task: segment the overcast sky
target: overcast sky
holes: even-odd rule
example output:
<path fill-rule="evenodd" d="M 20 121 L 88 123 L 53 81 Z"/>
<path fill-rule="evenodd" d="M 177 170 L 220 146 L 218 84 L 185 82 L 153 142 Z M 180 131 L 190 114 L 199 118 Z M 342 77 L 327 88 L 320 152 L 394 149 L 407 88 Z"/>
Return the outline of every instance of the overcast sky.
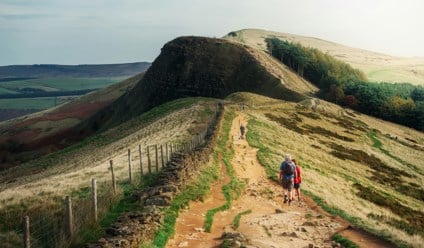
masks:
<path fill-rule="evenodd" d="M 401 56 L 417 56 L 424 57 L 424 1 L 419 0 L 242 0 L 53 0 L 0 0 L 0 65 L 53 63 L 64 64 L 117 63 L 154 60 L 164 43 L 178 36 L 185 35 L 197 35 L 213 37 L 221 37 L 231 31 L 247 28 L 259 28 L 276 31 L 316 37 L 355 47 Z"/>

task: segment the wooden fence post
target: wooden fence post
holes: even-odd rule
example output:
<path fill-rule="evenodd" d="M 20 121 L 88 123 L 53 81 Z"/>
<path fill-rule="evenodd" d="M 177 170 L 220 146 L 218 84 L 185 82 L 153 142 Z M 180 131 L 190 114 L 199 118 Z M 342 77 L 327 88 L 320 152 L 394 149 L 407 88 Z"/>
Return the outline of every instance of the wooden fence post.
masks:
<path fill-rule="evenodd" d="M 147 151 L 148 165 L 148 171 L 150 175 L 152 173 L 151 168 L 151 162 L 149 150 L 149 146 L 147 146 Z"/>
<path fill-rule="evenodd" d="M 112 178 L 112 186 L 114 194 L 116 194 L 116 184 L 114 171 L 113 164 L 113 160 L 110 160 L 110 167 Z"/>
<path fill-rule="evenodd" d="M 69 238 L 72 238 L 74 234 L 73 225 L 73 220 L 72 203 L 71 198 L 70 196 L 66 196 L 66 216 L 67 226 Z"/>
<path fill-rule="evenodd" d="M 158 147 L 159 146 L 155 145 L 155 156 L 156 160 L 155 158 L 156 174 L 158 171 L 159 164 L 158 161 Z"/>
<path fill-rule="evenodd" d="M 30 248 L 30 227 L 29 216 L 25 216 L 23 220 L 23 236 L 24 248 Z"/>
<path fill-rule="evenodd" d="M 129 177 L 129 183 L 132 183 L 132 175 L 131 160 L 131 149 L 128 149 L 128 161 Z"/>
<path fill-rule="evenodd" d="M 139 153 L 140 167 L 140 173 L 142 177 L 143 175 L 143 170 L 142 157 L 142 153 L 141 144 L 139 144 Z"/>
<path fill-rule="evenodd" d="M 169 156 L 168 143 L 166 143 L 166 163 L 167 165 L 170 159 L 169 158 Z"/>
<path fill-rule="evenodd" d="M 164 167 L 164 155 L 163 150 L 163 146 L 161 143 L 160 148 L 161 158 L 162 170 Z"/>
<path fill-rule="evenodd" d="M 92 181 L 92 198 L 93 216 L 94 222 L 97 222 L 98 218 L 98 214 L 97 197 L 97 186 L 96 179 L 93 178 Z"/>

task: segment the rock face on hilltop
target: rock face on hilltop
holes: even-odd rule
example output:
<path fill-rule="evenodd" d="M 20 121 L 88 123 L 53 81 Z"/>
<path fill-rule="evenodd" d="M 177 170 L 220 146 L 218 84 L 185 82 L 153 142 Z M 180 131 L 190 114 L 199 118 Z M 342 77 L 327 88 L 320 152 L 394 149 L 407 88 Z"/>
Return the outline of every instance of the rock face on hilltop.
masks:
<path fill-rule="evenodd" d="M 153 63 L 143 78 L 132 91 L 122 97 L 109 107 L 100 113 L 96 117 L 90 125 L 96 127 L 102 126 L 109 127 L 120 123 L 140 114 L 153 107 L 177 98 L 199 96 L 206 97 L 223 98 L 234 92 L 245 91 L 285 100 L 296 101 L 302 99 L 302 95 L 284 87 L 280 80 L 267 71 L 243 45 L 233 43 L 225 40 L 200 37 L 181 37 L 167 43 L 162 49 L 161 53 Z"/>

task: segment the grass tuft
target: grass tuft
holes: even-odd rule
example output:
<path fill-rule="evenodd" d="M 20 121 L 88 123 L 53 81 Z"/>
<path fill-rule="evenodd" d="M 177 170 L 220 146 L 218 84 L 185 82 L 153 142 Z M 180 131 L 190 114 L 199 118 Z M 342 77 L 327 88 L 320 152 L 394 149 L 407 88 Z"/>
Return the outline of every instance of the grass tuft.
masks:
<path fill-rule="evenodd" d="M 205 222 L 204 227 L 206 232 L 210 232 L 212 227 L 214 215 L 218 212 L 226 210 L 230 208 L 233 198 L 238 198 L 241 194 L 242 190 L 244 189 L 245 183 L 237 178 L 234 170 L 231 164 L 231 160 L 234 155 L 234 150 L 231 145 L 228 152 L 227 145 L 229 139 L 229 135 L 232 123 L 232 121 L 235 117 L 235 113 L 231 111 L 224 116 L 224 120 L 221 133 L 218 140 L 217 145 L 217 151 L 221 154 L 222 160 L 226 168 L 226 172 L 230 178 L 230 182 L 222 187 L 222 189 L 226 202 L 222 205 L 216 208 L 211 209 L 207 211 L 205 218 Z"/>
<path fill-rule="evenodd" d="M 233 221 L 233 225 L 235 229 L 236 227 L 236 230 L 239 226 L 242 215 L 246 215 L 252 213 L 252 211 L 251 210 L 248 210 L 244 211 L 236 215 Z"/>
<path fill-rule="evenodd" d="M 339 234 L 334 234 L 336 235 L 333 235 L 332 239 L 337 242 L 341 244 L 343 247 L 348 248 L 359 248 L 359 246 L 355 243 L 348 239 L 344 237 Z"/>
<path fill-rule="evenodd" d="M 213 156 L 214 161 L 212 165 L 207 167 L 202 170 L 196 181 L 187 186 L 183 191 L 174 198 L 172 202 L 170 207 L 166 208 L 165 212 L 165 216 L 164 223 L 160 229 L 156 233 L 153 243 L 154 247 L 165 247 L 168 240 L 174 233 L 176 221 L 180 210 L 188 205 L 190 201 L 199 200 L 210 190 L 210 186 L 212 182 L 218 179 L 219 175 L 219 167 L 217 153 L 215 152 Z"/>

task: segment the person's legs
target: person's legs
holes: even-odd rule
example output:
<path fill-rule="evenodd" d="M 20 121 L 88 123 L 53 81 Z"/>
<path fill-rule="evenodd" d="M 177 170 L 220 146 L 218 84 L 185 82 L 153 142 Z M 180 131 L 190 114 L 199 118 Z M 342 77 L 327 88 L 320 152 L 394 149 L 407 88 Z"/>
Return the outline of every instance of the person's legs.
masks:
<path fill-rule="evenodd" d="M 298 200 L 300 203 L 301 199 L 300 188 L 300 183 L 296 183 L 295 185 L 294 183 L 294 187 L 297 198 L 298 196 Z"/>
<path fill-rule="evenodd" d="M 288 191 L 288 180 L 287 180 L 283 178 L 282 183 L 283 192 L 284 198 L 284 203 L 287 203 L 288 199 L 289 201 L 289 196 L 287 195 L 291 192 Z"/>
<path fill-rule="evenodd" d="M 288 187 L 289 197 L 288 195 L 289 199 L 289 206 L 291 203 L 292 200 L 293 202 L 293 189 L 294 185 L 293 180 L 292 178 L 290 181 L 289 179 L 289 184 L 286 186 L 288 186 L 287 189 Z"/>

